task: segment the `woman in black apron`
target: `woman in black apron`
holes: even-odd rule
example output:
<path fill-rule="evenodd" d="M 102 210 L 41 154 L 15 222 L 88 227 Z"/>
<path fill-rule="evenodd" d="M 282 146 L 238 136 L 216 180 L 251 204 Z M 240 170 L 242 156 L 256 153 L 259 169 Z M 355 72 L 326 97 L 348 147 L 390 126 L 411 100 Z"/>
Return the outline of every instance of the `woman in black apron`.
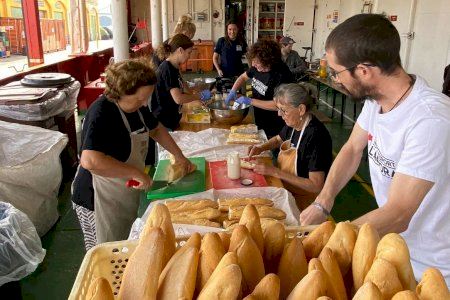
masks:
<path fill-rule="evenodd" d="M 305 88 L 297 84 L 284 84 L 277 89 L 274 97 L 278 112 L 286 124 L 279 133 L 264 144 L 250 147 L 249 156 L 257 155 L 266 150 L 280 149 L 277 161 L 277 167 L 260 163 L 256 165 L 254 171 L 263 175 L 270 175 L 281 179 L 284 185 L 294 196 L 300 210 L 306 208 L 315 198 L 322 188 L 327 174 L 332 162 L 332 148 L 331 138 L 326 128 L 311 112 L 312 100 Z"/>
<path fill-rule="evenodd" d="M 99 243 L 126 239 L 132 224 L 136 217 L 138 208 L 141 190 L 146 190 L 151 186 L 152 180 L 144 171 L 149 139 L 152 138 L 173 154 L 186 170 L 190 171 L 192 167 L 191 163 L 184 157 L 179 148 L 163 126 L 152 115 L 147 106 L 148 100 L 153 92 L 156 81 L 156 75 L 148 60 L 142 59 L 134 59 L 117 63 L 109 66 L 106 71 L 106 86 L 104 95 L 99 97 L 88 110 L 83 124 L 81 140 L 81 153 L 80 164 L 72 186 L 72 200 L 85 237 L 85 244 L 87 249 Z M 126 187 L 126 180 L 135 179 L 139 184 L 135 189 Z"/>

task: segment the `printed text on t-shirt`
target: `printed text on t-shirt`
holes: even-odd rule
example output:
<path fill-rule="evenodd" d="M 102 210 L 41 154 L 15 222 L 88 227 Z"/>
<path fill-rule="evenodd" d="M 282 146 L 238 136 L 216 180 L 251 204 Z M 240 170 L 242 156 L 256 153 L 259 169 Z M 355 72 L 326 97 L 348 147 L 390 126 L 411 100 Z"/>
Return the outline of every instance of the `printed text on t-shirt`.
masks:
<path fill-rule="evenodd" d="M 393 177 L 395 173 L 396 165 L 395 161 L 385 157 L 382 153 L 377 144 L 375 140 L 374 142 L 370 143 L 369 142 L 369 147 L 368 154 L 370 158 L 374 163 L 380 167 L 380 171 L 382 175 L 389 178 L 393 178 Z"/>
<path fill-rule="evenodd" d="M 263 83 L 257 79 L 256 78 L 252 78 L 252 86 L 260 95 L 264 96 L 268 88 L 268 86 L 267 86 Z"/>

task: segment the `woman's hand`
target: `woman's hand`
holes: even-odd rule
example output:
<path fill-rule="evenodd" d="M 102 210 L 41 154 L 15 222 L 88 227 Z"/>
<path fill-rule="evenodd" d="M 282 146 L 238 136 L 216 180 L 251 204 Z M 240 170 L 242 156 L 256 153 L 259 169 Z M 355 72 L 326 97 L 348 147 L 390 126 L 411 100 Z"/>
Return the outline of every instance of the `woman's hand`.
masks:
<path fill-rule="evenodd" d="M 153 180 L 145 173 L 137 170 L 136 174 L 133 175 L 131 179 L 135 181 L 139 184 L 131 186 L 136 189 L 145 190 L 149 190 L 153 183 Z"/>
<path fill-rule="evenodd" d="M 269 175 L 277 177 L 276 176 L 276 175 L 279 169 L 269 164 L 258 162 L 255 166 L 253 170 L 255 172 L 262 175 Z"/>
<path fill-rule="evenodd" d="M 248 153 L 247 153 L 249 157 L 250 158 L 256 155 L 258 155 L 262 153 L 264 151 L 260 146 L 252 145 L 253 146 L 249 146 L 248 151 Z"/>
<path fill-rule="evenodd" d="M 223 77 L 223 71 L 220 69 L 217 70 L 219 76 L 222 77 Z"/>
<path fill-rule="evenodd" d="M 319 209 L 313 205 L 309 205 L 306 209 L 302 211 L 299 218 L 300 224 L 302 226 L 317 224 L 321 224 L 327 220 L 327 216 Z"/>
<path fill-rule="evenodd" d="M 187 157 L 181 156 L 183 157 L 175 158 L 175 164 L 179 165 L 183 170 L 184 172 L 182 173 L 187 174 L 191 173 L 196 170 L 196 165 L 194 164 L 186 158 Z"/>

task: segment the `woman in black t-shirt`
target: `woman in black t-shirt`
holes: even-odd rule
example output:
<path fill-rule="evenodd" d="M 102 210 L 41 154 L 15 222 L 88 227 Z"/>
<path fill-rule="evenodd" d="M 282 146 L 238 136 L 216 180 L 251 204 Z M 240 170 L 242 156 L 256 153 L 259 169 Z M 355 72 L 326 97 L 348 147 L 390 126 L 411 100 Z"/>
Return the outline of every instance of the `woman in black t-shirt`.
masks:
<path fill-rule="evenodd" d="M 178 34 L 166 41 L 161 46 L 168 55 L 166 60 L 161 63 L 157 71 L 157 82 L 151 105 L 153 115 L 167 128 L 174 131 L 179 125 L 181 118 L 181 104 L 188 103 L 197 100 L 208 100 L 211 96 L 210 90 L 205 90 L 201 91 L 200 95 L 196 94 L 189 94 L 185 93 L 185 89 L 179 69 L 180 65 L 187 61 L 194 45 L 188 37 L 183 34 Z"/>
<path fill-rule="evenodd" d="M 145 162 L 149 139 L 153 139 L 174 155 L 182 167 L 187 171 L 193 170 L 193 166 L 181 151 L 167 131 L 152 115 L 147 107 L 149 98 L 153 92 L 156 81 L 156 75 L 149 61 L 141 58 L 123 61 L 108 66 L 106 73 L 106 85 L 105 92 L 89 109 L 84 120 L 81 135 L 81 152 L 80 165 L 72 185 L 72 200 L 84 235 L 86 249 L 103 242 L 127 239 L 132 223 L 136 219 L 141 191 L 149 188 L 152 184 L 151 178 L 144 172 Z M 131 179 L 138 185 L 133 188 L 126 187 L 126 182 Z"/>
<path fill-rule="evenodd" d="M 284 124 L 282 119 L 277 115 L 275 103 L 273 99 L 275 89 L 281 84 L 286 83 L 292 83 L 294 80 L 293 76 L 288 67 L 282 62 L 280 45 L 277 42 L 269 40 L 260 40 L 249 49 L 248 58 L 251 62 L 251 68 L 239 76 L 232 88 L 226 100 L 227 104 L 232 100 L 236 100 L 236 102 L 244 104 L 250 104 L 254 106 L 255 120 L 256 125 L 265 131 L 266 135 L 270 138 L 278 134 Z M 251 78 L 252 92 L 252 98 L 243 96 L 236 99 L 238 89 Z"/>
<path fill-rule="evenodd" d="M 311 114 L 310 109 L 313 104 L 310 96 L 305 88 L 297 84 L 285 84 L 278 87 L 274 96 L 278 113 L 286 124 L 280 132 L 265 144 L 249 147 L 249 156 L 257 155 L 264 151 L 279 148 L 278 163 L 277 167 L 261 164 L 257 164 L 254 171 L 263 175 L 270 175 L 280 178 L 285 186 L 295 197 L 299 209 L 304 209 L 313 201 L 324 185 L 325 179 L 332 162 L 332 143 L 330 135 L 327 129 L 315 116 Z"/>
<path fill-rule="evenodd" d="M 226 26 L 226 36 L 219 38 L 214 49 L 213 60 L 214 65 L 220 77 L 231 78 L 241 75 L 244 70 L 244 67 L 242 61 L 242 57 L 247 51 L 247 43 L 242 38 L 238 36 L 238 27 L 235 23 L 231 22 Z"/>

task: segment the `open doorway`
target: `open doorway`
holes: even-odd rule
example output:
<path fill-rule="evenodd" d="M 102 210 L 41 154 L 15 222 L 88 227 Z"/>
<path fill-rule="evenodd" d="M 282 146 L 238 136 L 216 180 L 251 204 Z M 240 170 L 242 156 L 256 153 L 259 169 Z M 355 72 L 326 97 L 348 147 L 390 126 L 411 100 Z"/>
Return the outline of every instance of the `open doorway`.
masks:
<path fill-rule="evenodd" d="M 225 20 L 226 24 L 231 20 L 236 23 L 239 29 L 239 33 L 244 40 L 247 40 L 247 26 L 246 21 L 247 13 L 246 8 L 247 10 L 247 0 L 225 0 Z"/>

